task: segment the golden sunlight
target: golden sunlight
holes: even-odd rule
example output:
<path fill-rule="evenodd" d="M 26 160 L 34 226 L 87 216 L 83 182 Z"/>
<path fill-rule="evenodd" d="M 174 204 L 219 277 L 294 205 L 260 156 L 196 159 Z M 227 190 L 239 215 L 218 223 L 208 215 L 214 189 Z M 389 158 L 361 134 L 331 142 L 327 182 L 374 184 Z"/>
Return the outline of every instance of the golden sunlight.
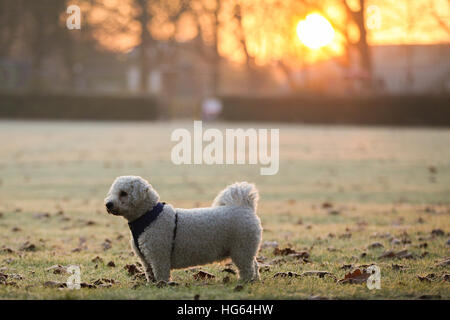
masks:
<path fill-rule="evenodd" d="M 305 19 L 300 21 L 297 26 L 297 33 L 298 37 L 302 43 L 306 46 L 311 49 L 318 49 L 331 43 L 335 36 L 335 32 L 330 22 L 326 18 L 316 12 L 311 14 L 307 15 Z"/>

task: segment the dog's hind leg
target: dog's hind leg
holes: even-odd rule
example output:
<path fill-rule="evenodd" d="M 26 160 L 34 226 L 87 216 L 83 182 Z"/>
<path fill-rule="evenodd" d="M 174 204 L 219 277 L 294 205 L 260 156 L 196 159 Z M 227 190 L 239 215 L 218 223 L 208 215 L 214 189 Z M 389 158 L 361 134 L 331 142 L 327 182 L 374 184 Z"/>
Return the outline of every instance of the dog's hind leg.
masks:
<path fill-rule="evenodd" d="M 162 281 L 164 281 L 169 282 L 170 278 L 170 258 L 169 260 L 168 258 L 166 262 L 164 258 L 163 261 L 152 261 L 152 267 L 155 278 L 157 282 Z"/>
<path fill-rule="evenodd" d="M 260 280 L 259 267 L 258 263 L 255 257 L 254 262 L 254 273 L 253 280 Z"/>

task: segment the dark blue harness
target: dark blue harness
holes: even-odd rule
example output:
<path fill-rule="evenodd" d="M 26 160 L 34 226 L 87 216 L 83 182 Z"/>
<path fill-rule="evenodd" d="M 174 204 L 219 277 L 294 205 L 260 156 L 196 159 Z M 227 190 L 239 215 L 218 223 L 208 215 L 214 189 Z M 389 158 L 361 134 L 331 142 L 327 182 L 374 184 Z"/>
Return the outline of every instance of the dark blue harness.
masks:
<path fill-rule="evenodd" d="M 157 218 L 163 210 L 165 203 L 158 202 L 153 208 L 137 219 L 133 221 L 128 223 L 134 240 L 135 245 L 140 254 L 142 255 L 139 245 L 138 241 L 139 237 L 144 231 L 153 221 L 157 219 Z"/>

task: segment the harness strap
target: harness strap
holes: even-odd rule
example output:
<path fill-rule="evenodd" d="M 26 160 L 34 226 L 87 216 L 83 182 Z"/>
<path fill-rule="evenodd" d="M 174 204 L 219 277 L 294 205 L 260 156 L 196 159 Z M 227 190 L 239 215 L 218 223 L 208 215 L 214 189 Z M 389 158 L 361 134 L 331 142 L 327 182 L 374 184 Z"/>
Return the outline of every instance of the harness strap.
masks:
<path fill-rule="evenodd" d="M 128 223 L 130 229 L 132 234 L 135 245 L 140 254 L 142 255 L 139 245 L 138 240 L 140 236 L 148 226 L 150 226 L 152 222 L 156 220 L 159 215 L 163 210 L 165 203 L 158 202 L 153 208 L 137 219 L 133 221 Z"/>
<path fill-rule="evenodd" d="M 171 250 L 171 256 L 172 258 L 175 246 L 175 242 L 177 229 L 178 218 L 178 214 L 179 213 L 175 212 L 175 223 L 173 233 L 172 243 Z"/>

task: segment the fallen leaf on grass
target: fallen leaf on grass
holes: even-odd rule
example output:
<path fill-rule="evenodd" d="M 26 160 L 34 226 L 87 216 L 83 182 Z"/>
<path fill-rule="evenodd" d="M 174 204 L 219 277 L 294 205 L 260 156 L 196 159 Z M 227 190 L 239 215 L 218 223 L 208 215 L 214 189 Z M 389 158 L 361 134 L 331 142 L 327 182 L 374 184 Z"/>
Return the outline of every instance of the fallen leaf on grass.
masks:
<path fill-rule="evenodd" d="M 237 285 L 234 289 L 235 292 L 238 292 L 243 290 L 244 289 L 243 285 Z"/>
<path fill-rule="evenodd" d="M 80 287 L 83 288 L 85 288 L 92 289 L 97 287 L 94 285 L 83 282 L 84 283 L 80 283 Z"/>
<path fill-rule="evenodd" d="M 297 253 L 294 249 L 287 247 L 282 249 L 276 248 L 274 248 L 273 253 L 275 255 L 286 255 L 290 254 Z"/>
<path fill-rule="evenodd" d="M 116 266 L 114 262 L 115 261 L 109 261 L 107 264 L 108 267 L 115 267 Z"/>
<path fill-rule="evenodd" d="M 352 234 L 349 232 L 347 232 L 338 236 L 339 239 L 348 239 L 352 237 Z"/>
<path fill-rule="evenodd" d="M 371 244 L 366 248 L 370 249 L 383 248 L 384 248 L 383 244 L 382 244 L 379 242 L 375 242 Z"/>
<path fill-rule="evenodd" d="M 262 263 L 258 263 L 259 271 L 262 272 L 266 272 L 270 271 L 270 265 L 268 264 Z"/>
<path fill-rule="evenodd" d="M 323 202 L 321 206 L 323 206 L 321 207 L 325 209 L 329 208 L 332 208 L 333 206 L 334 205 L 330 202 L 326 202 L 328 201 L 324 202 Z"/>
<path fill-rule="evenodd" d="M 442 277 L 443 281 L 448 282 L 450 282 L 450 274 L 444 274 Z"/>
<path fill-rule="evenodd" d="M 367 273 L 365 269 L 357 269 L 345 275 L 344 278 L 339 280 L 338 283 L 342 283 L 342 284 L 346 283 L 353 284 L 358 284 L 365 283 L 370 276 L 370 273 Z"/>
<path fill-rule="evenodd" d="M 15 253 L 13 252 L 15 251 L 10 248 L 2 248 L 0 251 L 6 253 Z"/>
<path fill-rule="evenodd" d="M 279 265 L 283 264 L 287 262 L 285 258 L 281 257 L 277 258 L 276 258 L 272 260 L 267 263 L 269 265 Z"/>
<path fill-rule="evenodd" d="M 424 276 L 420 276 L 419 274 L 418 278 L 421 282 L 422 281 L 430 282 L 434 280 L 436 280 L 436 275 L 433 273 L 429 274 L 428 274 Z"/>
<path fill-rule="evenodd" d="M 345 264 L 341 266 L 340 269 L 347 270 L 347 269 L 351 269 L 353 268 L 353 264 Z"/>
<path fill-rule="evenodd" d="M 51 271 L 55 274 L 66 274 L 67 272 L 67 267 L 60 265 L 54 265 L 46 269 L 46 271 Z"/>
<path fill-rule="evenodd" d="M 91 260 L 92 262 L 97 263 L 102 263 L 103 261 L 103 259 L 101 257 L 97 256 Z"/>
<path fill-rule="evenodd" d="M 276 278 L 280 277 L 285 278 L 290 277 L 294 277 L 296 278 L 301 276 L 300 274 L 293 272 L 289 271 L 287 272 L 279 272 L 277 273 L 272 277 Z"/>
<path fill-rule="evenodd" d="M 33 244 L 27 241 L 25 243 L 20 246 L 19 250 L 22 251 L 36 251 L 36 246 Z"/>
<path fill-rule="evenodd" d="M 302 273 L 301 276 L 319 276 L 319 278 L 324 278 L 325 276 L 329 276 L 335 279 L 335 276 L 331 273 L 327 271 L 320 271 L 314 270 L 310 270 Z"/>
<path fill-rule="evenodd" d="M 127 270 L 129 275 L 132 276 L 143 272 L 134 264 L 129 264 L 125 265 L 124 269 Z"/>
<path fill-rule="evenodd" d="M 402 265 L 396 264 L 392 264 L 392 269 L 395 270 L 403 270 L 405 267 Z"/>
<path fill-rule="evenodd" d="M 67 287 L 67 284 L 63 282 L 53 281 L 48 281 L 44 283 L 44 287 L 55 288 L 63 288 Z"/>
<path fill-rule="evenodd" d="M 444 236 L 445 234 L 445 232 L 441 229 L 434 229 L 433 231 L 432 229 L 431 235 L 434 236 Z"/>
<path fill-rule="evenodd" d="M 422 248 L 427 248 L 428 246 L 428 245 L 425 241 L 425 243 L 418 244 L 420 245 L 417 247 Z"/>
<path fill-rule="evenodd" d="M 50 218 L 50 214 L 48 213 L 37 213 L 33 215 L 33 218 L 36 219 L 41 219 Z"/>
<path fill-rule="evenodd" d="M 197 273 L 193 275 L 193 278 L 196 280 L 209 279 L 213 279 L 216 277 L 212 274 L 208 273 L 204 271 L 198 271 Z"/>
<path fill-rule="evenodd" d="M 231 268 L 226 268 L 221 271 L 224 272 L 230 273 L 234 275 L 236 274 L 236 271 Z"/>
<path fill-rule="evenodd" d="M 302 252 L 298 252 L 291 254 L 288 255 L 292 257 L 293 257 L 300 260 L 301 259 L 305 259 L 309 258 L 310 254 L 306 251 L 300 251 Z"/>
<path fill-rule="evenodd" d="M 443 260 L 439 262 L 438 262 L 437 266 L 449 266 L 450 264 L 450 259 L 447 259 Z"/>
<path fill-rule="evenodd" d="M 113 279 L 101 278 L 102 279 L 98 279 L 93 282 L 93 285 L 100 288 L 103 287 L 111 287 L 112 285 L 116 283 L 117 282 Z"/>
<path fill-rule="evenodd" d="M 230 277 L 229 276 L 225 276 L 222 281 L 224 285 L 225 284 L 226 284 L 230 282 Z"/>
<path fill-rule="evenodd" d="M 402 250 L 398 252 L 395 252 L 391 250 L 385 252 L 378 257 L 378 259 L 394 258 L 403 259 L 412 259 L 414 258 L 413 255 L 406 250 Z"/>
<path fill-rule="evenodd" d="M 10 230 L 13 232 L 18 232 L 22 231 L 22 229 L 18 227 L 14 227 Z"/>
<path fill-rule="evenodd" d="M 107 239 L 104 239 L 106 240 L 102 243 L 102 247 L 104 251 L 105 251 L 111 248 L 112 247 L 111 240 Z"/>

